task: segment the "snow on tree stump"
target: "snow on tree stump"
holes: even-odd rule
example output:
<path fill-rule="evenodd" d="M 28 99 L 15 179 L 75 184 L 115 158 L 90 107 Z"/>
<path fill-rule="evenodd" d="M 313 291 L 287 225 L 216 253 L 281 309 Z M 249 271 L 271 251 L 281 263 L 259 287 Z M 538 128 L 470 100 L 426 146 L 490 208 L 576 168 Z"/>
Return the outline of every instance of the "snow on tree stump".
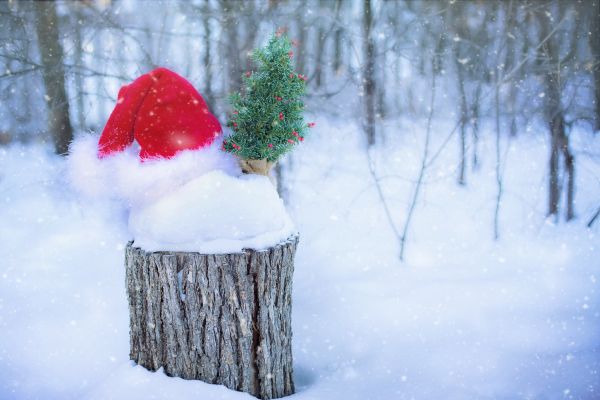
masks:
<path fill-rule="evenodd" d="M 203 254 L 188 252 L 147 252 L 130 242 L 126 248 L 125 267 L 130 316 L 130 358 L 138 364 L 154 372 L 162 367 L 167 375 L 224 385 L 228 388 L 249 393 L 261 399 L 279 398 L 294 393 L 292 357 L 291 300 L 294 259 L 298 237 L 294 236 L 266 250 L 245 250 L 241 253 L 223 254 Z"/>

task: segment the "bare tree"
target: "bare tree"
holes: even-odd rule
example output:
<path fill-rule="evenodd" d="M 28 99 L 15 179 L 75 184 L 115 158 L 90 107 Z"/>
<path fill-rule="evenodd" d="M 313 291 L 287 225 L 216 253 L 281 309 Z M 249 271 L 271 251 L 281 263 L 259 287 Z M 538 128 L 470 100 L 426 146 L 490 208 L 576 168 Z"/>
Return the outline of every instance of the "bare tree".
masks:
<path fill-rule="evenodd" d="M 39 49 L 41 55 L 42 73 L 46 91 L 46 98 L 48 106 L 48 129 L 53 138 L 56 154 L 67 154 L 69 144 L 74 136 L 69 115 L 69 104 L 65 88 L 65 77 L 63 63 L 63 50 L 60 40 L 56 4 L 52 2 L 35 2 L 34 6 L 36 17 L 36 26 Z"/>
<path fill-rule="evenodd" d="M 333 64 L 332 62 L 333 72 L 338 76 L 341 72 L 343 64 L 343 52 L 342 43 L 343 39 L 342 16 L 343 10 L 342 8 L 344 4 L 342 0 L 335 0 L 335 19 L 334 23 L 336 24 L 334 35 L 334 41 Z"/>
<path fill-rule="evenodd" d="M 72 12 L 72 23 L 74 36 L 73 41 L 73 65 L 83 65 L 83 35 L 84 25 L 82 7 L 80 3 L 70 3 L 69 5 Z M 85 109 L 84 80 L 84 76 L 80 73 L 74 73 L 73 76 L 76 95 L 77 123 L 78 130 L 85 130 Z"/>
<path fill-rule="evenodd" d="M 375 142 L 375 93 L 376 89 L 375 80 L 375 45 L 372 35 L 373 15 L 371 0 L 363 0 L 363 61 L 364 65 L 363 70 L 363 82 L 364 122 L 364 128 L 366 133 L 368 146 L 371 147 Z"/>
<path fill-rule="evenodd" d="M 467 36 L 466 31 L 466 20 L 468 17 L 465 9 L 459 9 L 457 15 L 453 14 L 456 8 L 462 6 L 462 2 L 458 6 L 448 8 L 448 19 L 453 27 L 455 36 L 452 45 L 452 56 L 456 70 L 458 91 L 459 95 L 460 135 L 460 149 L 458 175 L 458 185 L 466 185 L 467 135 L 467 126 L 469 122 L 469 108 L 467 102 L 465 75 L 466 64 L 469 60 L 468 50 L 466 43 Z"/>
<path fill-rule="evenodd" d="M 501 128 L 500 101 L 500 91 L 504 81 L 505 70 L 510 52 L 507 39 L 513 11 L 513 3 L 512 0 L 505 4 L 498 4 L 498 12 L 502 11 L 502 19 L 497 16 L 498 27 L 497 31 L 502 32 L 501 38 L 497 42 L 494 52 L 497 56 L 497 66 L 494 72 L 495 81 L 494 86 L 494 104 L 495 136 L 495 176 L 497 189 L 496 196 L 493 225 L 494 239 L 497 240 L 500 236 L 500 209 L 504 192 L 503 169 L 503 160 L 501 150 L 501 142 L 502 132 Z"/>
<path fill-rule="evenodd" d="M 425 176 L 427 168 L 431 161 L 429 158 L 429 148 L 435 104 L 436 92 L 436 74 L 432 73 L 431 97 L 430 102 L 425 136 L 425 140 L 419 173 L 415 185 L 403 229 L 400 241 L 400 252 L 399 256 L 400 260 L 404 260 L 405 249 L 408 233 L 414 212 L 415 208 L 417 204 L 421 189 Z"/>
<path fill-rule="evenodd" d="M 226 84 L 227 92 L 231 92 L 237 90 L 241 87 L 242 64 L 240 58 L 240 47 L 238 41 L 239 36 L 237 27 L 239 23 L 238 17 L 236 11 L 240 4 L 234 0 L 219 0 L 221 8 L 223 14 L 222 19 L 222 28 L 224 32 L 224 39 L 222 43 L 224 47 L 224 60 L 226 67 Z"/>
<path fill-rule="evenodd" d="M 600 130 L 600 1 L 595 0 L 589 3 L 590 12 L 589 16 L 591 23 L 590 33 L 588 37 L 592 55 L 593 71 L 593 76 L 595 91 L 595 130 Z"/>
<path fill-rule="evenodd" d="M 297 70 L 304 74 L 308 73 L 305 69 L 306 67 L 306 57 L 308 50 L 308 27 L 306 23 L 305 18 L 304 12 L 300 10 L 296 13 L 296 25 L 298 41 L 298 48 L 296 52 L 296 58 L 295 56 Z"/>
<path fill-rule="evenodd" d="M 320 17 L 317 21 L 317 32 L 315 36 L 315 48 L 314 79 L 314 85 L 318 90 L 321 86 L 324 72 L 323 64 L 324 64 L 323 58 L 325 54 L 326 42 L 327 39 L 325 30 L 322 19 Z M 318 4 L 319 13 L 320 15 L 324 14 L 327 9 L 327 3 L 322 0 L 320 0 Z"/>
<path fill-rule="evenodd" d="M 204 95 L 208 103 L 212 105 L 213 101 L 212 78 L 211 57 L 212 29 L 211 31 L 210 18 L 211 13 L 210 6 L 210 0 L 205 0 L 205 3 L 202 9 L 202 21 L 204 32 L 204 53 L 202 63 L 205 70 L 204 89 Z"/>
<path fill-rule="evenodd" d="M 560 200 L 562 190 L 561 183 L 561 175 L 563 171 L 566 175 L 567 182 L 566 195 L 566 220 L 568 221 L 574 218 L 574 200 L 575 158 L 570 148 L 569 137 L 566 130 L 565 113 L 561 100 L 565 76 L 563 72 L 565 66 L 571 61 L 573 56 L 572 49 L 565 54 L 561 54 L 560 49 L 562 35 L 553 35 L 543 45 L 540 49 L 543 63 L 543 75 L 545 91 L 544 114 L 549 129 L 551 150 L 549 161 L 549 185 L 548 208 L 547 215 L 552 216 L 558 216 Z M 553 16 L 544 12 L 538 18 L 542 37 L 548 36 L 552 28 Z"/>

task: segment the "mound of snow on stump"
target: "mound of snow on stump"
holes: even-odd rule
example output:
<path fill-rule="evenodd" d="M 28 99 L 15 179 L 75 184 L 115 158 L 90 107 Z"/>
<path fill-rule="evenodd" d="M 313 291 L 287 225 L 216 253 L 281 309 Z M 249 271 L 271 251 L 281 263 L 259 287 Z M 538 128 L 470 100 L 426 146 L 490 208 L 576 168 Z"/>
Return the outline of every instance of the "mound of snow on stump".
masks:
<path fill-rule="evenodd" d="M 254 175 L 231 176 L 221 171 L 212 171 L 187 183 L 183 186 L 147 205 L 133 208 L 129 218 L 129 228 L 134 238 L 136 247 L 140 247 L 148 251 L 191 251 L 203 253 L 224 253 L 240 251 L 244 248 L 262 249 L 285 240 L 294 232 L 294 227 L 274 187 L 267 177 Z"/>

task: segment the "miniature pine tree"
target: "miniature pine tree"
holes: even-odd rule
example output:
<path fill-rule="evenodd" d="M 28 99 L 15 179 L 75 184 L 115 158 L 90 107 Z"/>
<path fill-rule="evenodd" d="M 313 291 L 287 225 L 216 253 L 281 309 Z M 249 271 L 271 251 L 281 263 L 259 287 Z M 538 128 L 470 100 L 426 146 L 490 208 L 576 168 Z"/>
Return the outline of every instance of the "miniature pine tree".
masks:
<path fill-rule="evenodd" d="M 295 73 L 291 60 L 293 56 L 292 44 L 286 36 L 275 33 L 264 48 L 255 49 L 252 56 L 257 70 L 243 74 L 244 92 L 230 95 L 230 100 L 233 110 L 227 124 L 234 133 L 223 141 L 223 150 L 238 155 L 244 171 L 268 174 L 269 167 L 298 143 L 303 141 L 307 129 L 313 125 L 304 123 L 303 118 L 304 105 L 301 99 L 305 91 L 305 76 Z M 243 166 L 260 163 L 265 166 L 263 171 Z"/>

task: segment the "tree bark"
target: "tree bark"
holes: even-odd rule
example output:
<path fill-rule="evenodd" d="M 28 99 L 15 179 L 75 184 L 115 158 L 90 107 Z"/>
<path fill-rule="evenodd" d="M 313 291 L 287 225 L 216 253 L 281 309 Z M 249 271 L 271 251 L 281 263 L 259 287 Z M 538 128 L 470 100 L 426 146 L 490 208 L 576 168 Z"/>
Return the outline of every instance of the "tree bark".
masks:
<path fill-rule="evenodd" d="M 558 38 L 554 37 L 545 43 L 541 50 L 547 64 L 547 71 L 544 76 L 544 83 L 546 88 L 545 105 L 545 116 L 548 123 L 550 136 L 549 181 L 548 211 L 547 216 L 558 218 L 561 197 L 563 190 L 561 183 L 561 175 L 564 174 L 567 180 L 566 193 L 566 220 L 570 221 L 575 217 L 574 202 L 575 178 L 575 158 L 570 149 L 570 139 L 566 129 L 565 110 L 561 102 L 564 78 L 561 74 L 562 65 L 567 65 L 570 60 L 570 55 L 560 57 L 559 50 L 561 45 Z M 547 18 L 541 17 L 541 37 L 546 37 L 551 30 Z M 564 164 L 561 170 L 561 156 Z"/>
<path fill-rule="evenodd" d="M 468 59 L 472 57 L 469 53 L 469 49 L 462 44 L 461 40 L 470 40 L 466 24 L 465 10 L 462 6 L 462 2 L 456 6 L 460 7 L 457 11 L 452 7 L 448 8 L 445 20 L 455 22 L 457 26 L 453 28 L 453 35 L 462 39 L 454 42 L 451 47 L 453 61 L 456 69 L 457 83 L 460 100 L 459 104 L 460 120 L 460 144 L 459 165 L 457 183 L 462 186 L 466 185 L 467 151 L 467 125 L 469 121 L 468 103 L 466 91 L 466 76 L 468 72 L 462 62 L 463 59 Z"/>
<path fill-rule="evenodd" d="M 238 26 L 239 22 L 236 18 L 236 11 L 243 3 L 241 4 L 234 0 L 221 0 L 220 2 L 222 13 L 222 24 L 223 34 L 226 39 L 223 43 L 225 60 L 225 67 L 227 71 L 227 76 L 226 87 L 228 92 L 238 91 L 242 83 L 242 66 L 240 58 L 240 47 L 238 41 L 239 36 L 238 31 Z"/>
<path fill-rule="evenodd" d="M 600 131 L 600 38 L 600 1 L 590 3 L 591 33 L 589 36 L 589 42 L 592 54 L 593 64 L 593 76 L 595 88 L 595 129 Z"/>
<path fill-rule="evenodd" d="M 373 22 L 371 0 L 364 0 L 363 7 L 363 43 L 364 51 L 363 60 L 364 64 L 363 71 L 363 82 L 364 116 L 364 127 L 366 134 L 368 147 L 375 145 L 375 94 L 376 90 L 374 77 L 375 61 L 375 45 L 371 33 Z"/>
<path fill-rule="evenodd" d="M 83 40 L 83 20 L 84 16 L 82 12 L 80 3 L 73 3 L 72 5 L 74 33 L 74 57 L 73 64 L 79 66 L 84 66 Z M 77 126 L 80 131 L 85 131 L 86 127 L 85 116 L 84 78 L 80 70 L 74 74 L 74 81 L 76 94 L 77 114 Z"/>
<path fill-rule="evenodd" d="M 304 11 L 296 13 L 297 20 L 296 21 L 298 40 L 298 48 L 296 51 L 296 55 L 295 59 L 296 63 L 296 68 L 300 73 L 307 74 L 307 71 L 305 71 L 305 63 L 306 55 L 308 51 L 308 27 L 304 18 Z"/>
<path fill-rule="evenodd" d="M 478 149 L 479 139 L 479 118 L 480 112 L 481 90 L 482 85 L 481 82 L 477 82 L 477 87 L 475 91 L 474 98 L 470 110 L 470 118 L 472 138 L 472 170 L 478 169 L 479 165 Z"/>
<path fill-rule="evenodd" d="M 203 94 L 207 102 L 213 111 L 215 106 L 213 97 L 212 82 L 213 77 L 211 64 L 212 60 L 211 53 L 211 49 L 212 37 L 210 23 L 210 1 L 206 0 L 203 9 L 202 18 L 204 33 L 204 53 L 202 62 L 205 70 L 205 81 L 204 92 Z"/>
<path fill-rule="evenodd" d="M 458 184 L 462 186 L 466 185 L 466 170 L 467 148 L 467 142 L 466 144 L 467 136 L 468 112 L 467 98 L 465 90 L 464 73 L 463 68 L 459 61 L 460 55 L 456 45 L 454 48 L 454 57 L 457 70 L 457 81 L 459 90 L 460 98 L 460 160 L 458 178 Z"/>
<path fill-rule="evenodd" d="M 40 54 L 41 54 L 42 72 L 46 93 L 46 98 L 48 106 L 48 128 L 53 140 L 57 154 L 66 154 L 70 143 L 73 137 L 73 132 L 69 112 L 69 104 L 65 87 L 65 77 L 63 63 L 63 49 L 60 42 L 56 6 L 54 2 L 41 2 L 35 2 L 36 27 Z"/>
<path fill-rule="evenodd" d="M 322 83 L 323 67 L 323 58 L 325 46 L 326 37 L 324 28 L 320 25 L 317 31 L 316 42 L 315 67 L 314 74 L 314 78 L 315 86 L 318 90 L 320 88 Z M 318 22 L 321 24 L 321 21 Z"/>
<path fill-rule="evenodd" d="M 549 166 L 548 207 L 547 216 L 557 215 L 559 210 L 560 190 L 559 170 L 560 166 L 559 162 L 560 152 L 560 137 L 563 133 L 559 132 L 563 129 L 563 123 L 561 118 L 558 115 L 550 121 L 551 146 L 550 151 Z"/>
<path fill-rule="evenodd" d="M 211 255 L 182 252 L 147 252 L 130 242 L 125 251 L 126 280 L 130 314 L 130 359 L 152 371 L 162 368 L 167 375 L 224 385 L 228 388 L 249 393 L 261 399 L 279 398 L 293 393 L 292 364 L 291 297 L 294 256 L 299 237 L 293 236 L 286 241 L 264 251 L 246 250 L 240 253 Z"/>
<path fill-rule="evenodd" d="M 341 73 L 342 69 L 342 38 L 343 32 L 342 28 L 338 28 L 335 30 L 334 41 L 334 59 L 332 64 L 334 73 L 337 77 Z"/>

